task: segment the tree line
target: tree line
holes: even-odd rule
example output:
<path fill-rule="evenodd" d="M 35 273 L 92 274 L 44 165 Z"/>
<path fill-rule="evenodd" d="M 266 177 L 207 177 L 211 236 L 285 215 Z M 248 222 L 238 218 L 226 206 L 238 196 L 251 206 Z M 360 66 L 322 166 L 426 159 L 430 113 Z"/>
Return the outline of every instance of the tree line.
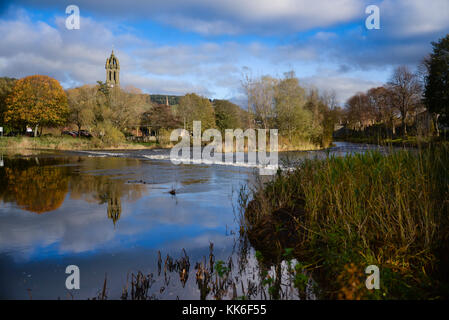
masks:
<path fill-rule="evenodd" d="M 84 85 L 80 87 L 64 90 L 56 79 L 42 75 L 29 76 L 18 80 L 9 78 L 0 78 L 0 99 L 1 123 L 5 125 L 8 131 L 22 132 L 27 127 L 33 128 L 36 136 L 41 135 L 43 127 L 65 127 L 70 126 L 78 132 L 86 129 L 95 137 L 110 144 L 123 140 L 128 135 L 136 134 L 136 128 L 149 128 L 159 141 L 160 132 L 176 128 L 183 128 L 191 132 L 194 121 L 202 121 L 202 130 L 217 128 L 223 132 L 227 129 L 250 128 L 279 129 L 280 136 L 285 138 L 290 145 L 306 140 L 317 145 L 327 146 L 331 141 L 336 109 L 335 94 L 326 94 L 320 95 L 316 89 L 308 91 L 299 85 L 299 81 L 293 72 L 288 72 L 280 79 L 264 76 L 257 79 L 248 79 L 244 85 L 247 94 L 248 111 L 227 100 L 211 100 L 194 93 L 190 93 L 178 98 L 171 97 L 171 101 L 177 101 L 176 105 L 171 105 L 167 95 L 164 103 L 155 103 L 151 95 L 145 94 L 139 89 L 133 87 L 111 88 L 101 81 L 94 85 Z M 157 101 L 163 101 L 163 95 L 156 95 Z"/>
<path fill-rule="evenodd" d="M 449 35 L 436 42 L 432 42 L 433 52 L 424 58 L 413 73 L 408 66 L 399 66 L 394 69 L 389 80 L 385 85 L 370 89 L 365 92 L 359 92 L 347 100 L 344 111 L 340 120 L 348 128 L 353 130 L 352 134 L 360 136 L 360 132 L 375 135 L 382 138 L 394 138 L 398 136 L 407 137 L 413 130 L 412 135 L 439 136 L 441 127 L 449 125 L 448 111 L 449 107 Z"/>
<path fill-rule="evenodd" d="M 42 134 L 42 129 L 54 127 L 58 128 L 71 127 L 78 133 L 83 130 L 88 130 L 94 137 L 109 143 L 119 142 L 129 135 L 136 134 L 136 128 L 150 128 L 152 133 L 159 137 L 161 131 L 182 127 L 191 131 L 193 120 L 202 121 L 203 130 L 216 127 L 221 129 L 245 127 L 242 121 L 247 113 L 237 105 L 227 100 L 211 100 L 193 93 L 189 93 L 182 97 L 144 94 L 140 89 L 131 86 L 120 88 L 110 88 L 103 82 L 99 81 L 94 85 L 88 85 L 64 90 L 58 81 L 50 77 L 42 75 L 33 75 L 18 80 L 12 78 L 0 77 L 0 126 L 4 126 L 6 134 L 10 133 L 23 134 L 26 128 L 33 128 L 35 137 Z"/>

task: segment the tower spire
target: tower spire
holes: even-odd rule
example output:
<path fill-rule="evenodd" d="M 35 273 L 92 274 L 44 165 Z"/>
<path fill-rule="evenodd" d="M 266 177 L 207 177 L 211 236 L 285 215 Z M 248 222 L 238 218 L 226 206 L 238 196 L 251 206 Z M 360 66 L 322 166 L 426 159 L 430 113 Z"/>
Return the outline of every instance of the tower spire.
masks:
<path fill-rule="evenodd" d="M 120 72 L 120 67 L 118 59 L 114 54 L 113 48 L 111 54 L 109 58 L 107 58 L 105 67 L 106 71 L 106 84 L 110 87 L 115 87 L 120 86 L 119 74 Z"/>

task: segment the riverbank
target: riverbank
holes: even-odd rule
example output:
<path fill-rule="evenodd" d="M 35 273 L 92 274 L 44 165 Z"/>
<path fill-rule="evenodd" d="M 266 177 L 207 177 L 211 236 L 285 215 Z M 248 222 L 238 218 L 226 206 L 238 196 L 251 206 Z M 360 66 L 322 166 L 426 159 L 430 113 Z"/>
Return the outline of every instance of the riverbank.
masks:
<path fill-rule="evenodd" d="M 45 136 L 47 137 L 39 137 L 35 138 L 29 137 L 0 137 L 0 149 L 6 152 L 10 151 L 31 150 L 53 150 L 64 151 L 87 150 L 135 150 L 159 148 L 167 148 L 172 145 L 161 145 L 154 143 L 143 143 L 125 141 L 114 144 L 107 144 L 98 139 L 65 137 Z"/>
<path fill-rule="evenodd" d="M 447 143 L 448 140 L 443 137 L 425 137 L 409 136 L 404 138 L 388 139 L 380 139 L 377 137 L 354 137 L 336 138 L 335 141 L 343 141 L 355 143 L 368 144 L 387 146 L 391 145 L 396 147 L 419 148 L 424 148 L 428 147 L 431 143 Z"/>
<path fill-rule="evenodd" d="M 91 138 L 75 138 L 67 136 L 57 137 L 59 136 L 45 136 L 36 138 L 28 137 L 0 137 L 0 150 L 7 153 L 30 150 L 47 150 L 68 151 L 91 150 L 131 150 L 154 149 L 164 149 L 171 148 L 176 144 L 168 143 L 144 142 L 135 142 L 125 141 L 113 144 L 109 144 L 105 143 L 99 139 Z M 305 143 L 293 145 L 280 142 L 278 152 L 289 151 L 301 151 L 322 150 L 322 147 L 309 143 Z M 222 150 L 226 152 L 226 147 L 223 142 Z M 247 146 L 245 145 L 244 151 L 247 152 Z M 233 150 L 235 153 L 235 145 Z M 267 148 L 269 151 L 269 144 Z"/>
<path fill-rule="evenodd" d="M 241 196 L 243 211 L 241 231 L 245 233 L 263 261 L 275 264 L 284 258 L 287 251 L 300 262 L 301 271 L 311 276 L 318 285 L 318 297 L 328 299 L 429 299 L 448 298 L 449 278 L 448 240 L 449 228 L 449 188 L 449 146 L 441 144 L 421 150 L 404 150 L 386 155 L 375 152 L 347 156 L 343 158 L 332 157 L 322 160 L 306 160 L 293 171 L 279 174 L 272 181 L 259 185 L 249 194 Z M 380 290 L 367 290 L 365 286 L 365 267 L 376 264 L 380 270 Z"/>

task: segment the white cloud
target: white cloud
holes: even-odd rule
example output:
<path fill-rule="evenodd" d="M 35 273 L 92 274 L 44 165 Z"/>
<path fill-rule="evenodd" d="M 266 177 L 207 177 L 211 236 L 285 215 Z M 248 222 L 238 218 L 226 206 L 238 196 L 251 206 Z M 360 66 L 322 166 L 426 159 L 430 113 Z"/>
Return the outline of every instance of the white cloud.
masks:
<path fill-rule="evenodd" d="M 445 0 L 383 0 L 378 2 L 367 0 L 216 0 L 149 0 L 145 1 L 137 0 L 124 1 L 120 0 L 79 0 L 75 3 L 79 6 L 82 17 L 88 15 L 107 17 L 113 17 L 114 23 L 136 20 L 146 21 L 151 20 L 175 27 L 183 31 L 192 31 L 203 35 L 268 34 L 292 34 L 313 29 L 325 29 L 337 25 L 358 22 L 363 25 L 366 18 L 365 7 L 376 3 L 380 8 L 381 28 L 388 29 L 388 34 L 401 37 L 406 36 L 417 36 L 425 34 L 442 32 L 449 28 L 449 2 Z M 50 8 L 54 10 L 61 10 L 60 14 L 64 14 L 64 8 L 59 2 L 52 0 L 42 0 L 38 2 L 31 0 L 16 0 L 13 5 L 31 8 Z M 318 36 L 325 36 L 327 31 L 321 30 Z"/>
<path fill-rule="evenodd" d="M 303 79 L 304 83 L 310 88 L 316 87 L 323 91 L 329 92 L 334 91 L 338 100 L 339 104 L 343 106 L 346 101 L 353 95 L 358 92 L 363 92 L 369 89 L 375 87 L 380 86 L 384 83 L 378 81 L 368 80 L 357 78 L 337 76 L 314 76 Z"/>
<path fill-rule="evenodd" d="M 346 21 L 358 15 L 363 2 L 356 5 L 351 1 L 282 1 L 274 3 L 265 1 L 227 2 L 206 2 L 199 0 L 188 3 L 168 0 L 161 4 L 155 3 L 152 11 L 142 2 L 125 3 L 111 0 L 107 8 L 102 6 L 102 2 L 89 3 L 80 1 L 81 14 L 97 10 L 99 14 L 115 15 L 113 20 L 97 20 L 84 16 L 80 30 L 66 30 L 63 15 L 46 22 L 35 22 L 28 17 L 25 10 L 19 10 L 14 18 L 0 19 L 0 34 L 4 35 L 0 49 L 0 76 L 21 77 L 32 74 L 46 74 L 58 79 L 66 88 L 105 79 L 104 62 L 113 45 L 121 63 L 121 80 L 123 85 L 133 85 L 148 93 L 179 94 L 194 92 L 213 98 L 223 98 L 241 101 L 241 71 L 243 66 L 248 66 L 257 73 L 281 76 L 283 72 L 294 69 L 301 80 L 308 79 L 319 88 L 328 89 L 332 87 L 343 101 L 350 95 L 374 83 L 387 80 L 386 75 L 391 66 L 401 64 L 416 65 L 423 56 L 430 51 L 430 41 L 438 39 L 433 35 L 422 36 L 429 30 L 439 30 L 447 25 L 447 21 L 441 18 L 444 7 L 443 2 L 436 1 L 425 10 L 416 2 L 412 2 L 412 8 L 406 8 L 404 2 L 393 2 L 386 0 L 381 3 L 381 31 L 366 32 L 362 26 L 365 16 L 363 8 L 360 12 L 361 25 L 341 32 L 332 29 L 318 30 L 312 34 L 282 37 L 267 41 L 262 37 L 240 42 L 240 38 L 215 42 L 213 37 L 205 37 L 200 41 L 188 42 L 180 35 L 170 41 L 153 42 L 151 34 L 143 34 L 131 24 L 123 24 L 117 14 L 125 12 L 142 17 L 161 19 L 167 11 L 173 12 L 172 19 L 163 19 L 165 23 L 176 23 L 184 19 L 189 26 L 178 25 L 180 29 L 201 27 L 200 33 L 221 33 L 220 28 L 228 29 L 224 33 L 243 33 L 260 28 L 264 29 L 263 33 L 270 32 L 270 25 L 275 24 L 277 28 L 285 28 L 284 34 L 313 26 L 323 26 Z M 404 27 L 406 16 L 416 22 L 410 30 Z M 407 32 L 421 35 L 413 38 L 394 38 Z M 331 74 L 321 73 L 323 65 L 337 71 Z M 435 11 L 435 20 L 426 19 Z M 317 18 L 323 18 L 321 25 L 317 23 Z M 397 16 L 388 12 L 405 13 Z M 376 72 L 377 78 L 369 77 Z M 379 80 L 379 74 L 385 79 Z"/>
<path fill-rule="evenodd" d="M 114 34 L 109 28 L 88 18 L 83 19 L 82 29 L 74 31 L 65 29 L 63 18 L 56 18 L 54 27 L 45 22 L 33 22 L 26 16 L 22 15 L 14 20 L 0 20 L 0 33 L 4 35 L 0 49 L 0 75 L 18 78 L 33 74 L 44 74 L 54 77 L 67 87 L 104 80 L 104 66 L 105 60 L 114 44 L 118 53 L 122 69 L 122 84 L 139 87 L 145 91 L 151 93 L 184 94 L 188 92 L 196 92 L 202 94 L 212 94 L 204 85 L 204 80 L 192 80 L 195 75 L 207 76 L 206 64 L 211 63 L 215 69 L 219 69 L 224 58 L 216 55 L 221 49 L 213 43 L 194 47 L 187 46 L 183 48 L 161 46 L 157 46 L 128 33 L 122 33 Z M 140 48 L 135 51 L 127 50 L 128 46 Z"/>
<path fill-rule="evenodd" d="M 357 0 L 279 0 L 275 1 L 269 0 L 213 0 L 167 0 L 163 1 L 155 0 L 151 1 L 131 0 L 126 1 L 112 0 L 78 0 L 77 4 L 82 14 L 88 12 L 106 16 L 113 16 L 121 20 L 125 11 L 127 19 L 154 19 L 184 30 L 188 30 L 204 34 L 233 34 L 253 32 L 268 34 L 283 32 L 295 32 L 307 30 L 313 28 L 322 28 L 350 21 L 359 17 L 363 19 L 364 10 L 363 1 Z M 37 4 L 31 0 L 19 0 L 16 4 L 21 4 L 32 7 L 56 7 L 55 2 L 50 0 L 42 0 Z"/>
<path fill-rule="evenodd" d="M 442 32 L 449 30 L 449 1 L 445 0 L 385 0 L 380 4 L 381 24 L 381 28 L 388 28 L 391 34 L 400 37 L 422 36 L 422 35 Z"/>
<path fill-rule="evenodd" d="M 305 0 L 253 0 L 243 1 L 239 0 L 221 1 L 191 1 L 188 6 L 193 10 L 181 11 L 174 15 L 164 15 L 161 20 L 180 28 L 191 30 L 204 34 L 233 34 L 255 32 L 266 34 L 273 34 L 281 32 L 295 32 L 307 30 L 313 28 L 321 28 L 352 20 L 358 16 L 362 16 L 363 8 L 361 1 L 349 0 L 319 0 L 315 1 Z M 167 7 L 173 10 L 173 4 L 179 1 L 173 0 L 167 2 Z M 167 8 L 161 5 L 155 13 L 163 12 Z M 195 12 L 194 8 L 199 8 L 199 15 Z M 186 5 L 180 7 L 184 10 Z M 201 14 L 203 12 L 210 14 Z"/>

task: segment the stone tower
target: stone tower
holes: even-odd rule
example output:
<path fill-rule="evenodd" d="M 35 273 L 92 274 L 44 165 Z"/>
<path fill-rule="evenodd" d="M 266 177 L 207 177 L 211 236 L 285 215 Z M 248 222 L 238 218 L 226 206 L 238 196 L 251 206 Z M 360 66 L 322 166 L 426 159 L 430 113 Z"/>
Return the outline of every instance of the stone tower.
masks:
<path fill-rule="evenodd" d="M 117 58 L 114 54 L 113 49 L 112 52 L 109 58 L 107 58 L 105 67 L 106 71 L 106 84 L 111 87 L 116 87 L 120 86 L 119 75 L 120 71 L 120 67 L 119 62 Z"/>

